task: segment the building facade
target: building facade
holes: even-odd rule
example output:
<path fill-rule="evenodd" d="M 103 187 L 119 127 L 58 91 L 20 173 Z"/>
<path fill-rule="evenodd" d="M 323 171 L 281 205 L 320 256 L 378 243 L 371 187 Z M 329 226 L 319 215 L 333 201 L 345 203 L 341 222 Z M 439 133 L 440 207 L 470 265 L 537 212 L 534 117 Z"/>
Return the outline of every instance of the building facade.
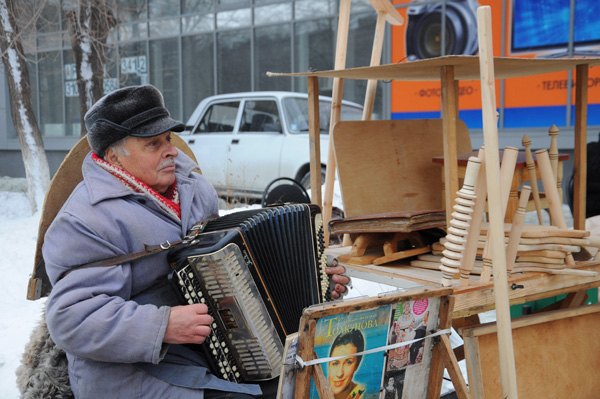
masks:
<path fill-rule="evenodd" d="M 116 0 L 111 9 L 119 22 L 109 35 L 104 84 L 105 93 L 124 86 L 151 83 L 161 90 L 173 118 L 185 122 L 200 101 L 209 95 L 245 91 L 282 90 L 307 92 L 307 78 L 267 77 L 266 72 L 298 72 L 333 69 L 334 64 L 339 0 Z M 74 62 L 67 28 L 66 15 L 74 6 L 75 0 L 48 0 L 41 11 L 39 21 L 23 33 L 24 49 L 28 57 L 33 103 L 49 160 L 51 172 L 55 172 L 67 152 L 80 138 L 81 124 Z M 352 0 L 350 28 L 346 63 L 348 67 L 369 65 L 376 20 L 376 13 L 367 0 Z M 19 143 L 12 123 L 6 82 L 2 78 L 0 109 L 0 176 L 25 177 Z M 353 81 L 344 84 L 344 99 L 362 103 L 367 82 Z M 389 118 L 389 97 L 384 88 L 385 83 L 379 83 L 374 118 Z M 320 81 L 320 94 L 330 95 L 332 83 L 329 78 Z M 383 61 L 390 60 L 388 50 Z"/>

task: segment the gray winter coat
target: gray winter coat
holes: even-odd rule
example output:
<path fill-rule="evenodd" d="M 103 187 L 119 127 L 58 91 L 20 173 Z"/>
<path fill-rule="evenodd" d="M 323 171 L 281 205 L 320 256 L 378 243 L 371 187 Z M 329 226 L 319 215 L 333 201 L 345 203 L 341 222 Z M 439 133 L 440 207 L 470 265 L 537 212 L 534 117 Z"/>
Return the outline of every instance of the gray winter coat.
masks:
<path fill-rule="evenodd" d="M 178 304 L 167 282 L 168 266 L 165 253 L 115 266 L 74 270 L 58 281 L 60 275 L 74 266 L 141 250 L 144 244 L 155 244 L 180 240 L 194 223 L 218 212 L 216 190 L 200 175 L 191 171 L 198 166 L 181 151 L 177 159 L 176 176 L 180 198 L 181 222 L 171 217 L 144 194 L 134 193 L 116 178 L 93 162 L 89 153 L 82 164 L 83 180 L 75 189 L 47 231 L 43 248 L 46 269 L 53 286 L 47 305 L 47 323 L 53 340 L 67 352 L 71 385 L 76 398 L 203 398 L 203 388 L 259 394 L 258 386 L 234 384 L 219 379 L 208 372 L 202 355 L 185 353 L 180 345 L 167 345 L 162 342 L 170 313 L 170 306 Z"/>

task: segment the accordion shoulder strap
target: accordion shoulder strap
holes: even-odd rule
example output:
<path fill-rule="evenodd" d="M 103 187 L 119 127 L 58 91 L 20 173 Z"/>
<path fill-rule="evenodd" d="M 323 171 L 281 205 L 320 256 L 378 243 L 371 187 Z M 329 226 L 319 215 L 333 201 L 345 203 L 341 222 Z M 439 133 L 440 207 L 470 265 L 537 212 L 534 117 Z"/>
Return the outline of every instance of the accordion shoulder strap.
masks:
<path fill-rule="evenodd" d="M 206 219 L 196 223 L 190 230 L 184 239 L 173 242 L 167 241 L 161 244 L 151 245 L 144 244 L 144 249 L 136 252 L 116 256 L 88 263 L 75 266 L 61 274 L 57 281 L 59 281 L 72 271 L 82 269 L 94 267 L 108 267 L 130 262 L 134 260 L 140 259 L 160 253 L 164 251 L 173 249 L 192 240 L 203 231 L 209 221 L 215 219 L 219 215 L 212 215 Z"/>

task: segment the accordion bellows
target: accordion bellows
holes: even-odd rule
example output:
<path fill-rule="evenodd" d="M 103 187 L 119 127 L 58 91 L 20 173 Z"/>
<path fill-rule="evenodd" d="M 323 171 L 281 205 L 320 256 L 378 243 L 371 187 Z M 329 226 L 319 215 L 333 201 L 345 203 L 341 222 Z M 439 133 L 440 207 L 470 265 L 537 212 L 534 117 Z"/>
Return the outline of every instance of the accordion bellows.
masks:
<path fill-rule="evenodd" d="M 187 246 L 170 254 L 169 261 L 174 266 L 169 278 L 182 303 L 206 303 L 215 320 L 211 333 L 201 348 L 205 353 L 215 374 L 230 381 L 249 382 L 273 378 L 278 376 L 283 358 L 283 344 L 286 336 L 297 331 L 303 308 L 329 299 L 330 283 L 325 272 L 326 260 L 324 254 L 321 215 L 318 206 L 303 204 L 288 204 L 276 207 L 253 209 L 234 213 L 209 221 L 203 232 Z"/>

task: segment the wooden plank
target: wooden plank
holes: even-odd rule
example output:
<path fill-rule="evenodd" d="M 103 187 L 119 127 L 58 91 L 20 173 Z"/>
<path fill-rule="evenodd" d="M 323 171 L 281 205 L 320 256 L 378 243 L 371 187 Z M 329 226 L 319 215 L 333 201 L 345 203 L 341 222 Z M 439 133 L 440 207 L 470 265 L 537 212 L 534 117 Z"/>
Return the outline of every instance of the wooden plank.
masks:
<path fill-rule="evenodd" d="M 442 203 L 442 185 L 438 165 L 432 162 L 432 157 L 443 155 L 442 121 L 438 119 L 410 120 L 344 121 L 337 123 L 333 133 L 340 185 L 346 217 L 392 212 L 439 209 Z M 468 130 L 463 121 L 457 121 L 458 151 L 468 150 L 471 146 Z"/>
<path fill-rule="evenodd" d="M 451 211 L 456 198 L 456 193 L 459 189 L 458 179 L 457 140 L 458 103 L 456 87 L 454 75 L 454 68 L 451 66 L 443 66 L 441 69 L 441 93 L 442 105 L 443 139 L 444 170 L 445 192 L 445 203 L 447 226 L 450 227 Z"/>
<path fill-rule="evenodd" d="M 422 254 L 431 252 L 431 247 L 429 246 L 419 248 L 414 248 L 409 250 L 399 251 L 392 254 L 377 258 L 373 260 L 373 265 L 380 265 L 392 262 L 398 260 L 407 258 L 415 256 Z"/>
<path fill-rule="evenodd" d="M 355 298 L 337 302 L 332 302 L 319 305 L 315 305 L 305 309 L 303 313 L 303 318 L 312 319 L 317 319 L 331 315 L 336 314 L 351 312 L 364 309 L 367 307 L 372 308 L 397 303 L 401 297 L 402 302 L 407 302 L 441 296 L 447 296 L 452 293 L 452 289 L 438 286 L 428 286 L 416 288 L 408 291 L 397 291 L 381 295 L 376 298 L 371 297 L 363 298 Z M 450 327 L 439 327 L 443 329 Z"/>
<path fill-rule="evenodd" d="M 513 323 L 513 337 L 517 370 L 521 378 L 518 385 L 518 394 L 524 398 L 554 398 L 565 397 L 588 398 L 596 397 L 600 388 L 600 379 L 590 377 L 590 370 L 597 370 L 600 365 L 600 358 L 597 354 L 600 349 L 600 340 L 591 339 L 600 327 L 600 308 L 596 305 L 573 309 L 542 313 L 515 319 Z M 486 325 L 469 329 L 462 329 L 463 334 L 477 337 L 485 398 L 501 398 L 500 386 L 497 381 L 498 369 L 497 365 L 498 353 L 497 335 L 493 331 L 493 326 Z"/>
<path fill-rule="evenodd" d="M 321 174 L 320 129 L 319 94 L 319 89 L 318 78 L 314 77 L 308 77 L 308 97 L 309 135 L 310 159 L 310 171 L 311 193 L 311 199 L 312 203 L 322 207 L 322 196 L 321 192 L 322 188 Z"/>
<path fill-rule="evenodd" d="M 512 275 L 507 285 L 517 284 L 515 288 L 508 291 L 510 305 L 515 305 L 559 295 L 566 294 L 575 290 L 586 290 L 600 286 L 600 277 L 596 276 L 585 277 L 569 275 L 540 275 L 532 273 L 518 275 Z M 494 309 L 494 292 L 492 284 L 482 285 L 484 284 L 467 287 L 453 287 L 456 298 L 454 317 L 464 317 Z M 580 262 L 578 269 L 600 272 L 600 262 Z"/>
<path fill-rule="evenodd" d="M 441 351 L 441 356 L 452 381 L 456 393 L 459 399 L 468 399 L 471 397 L 466 383 L 457 360 L 455 356 L 448 336 L 442 335 L 440 338 L 440 342 L 442 346 Z"/>
<path fill-rule="evenodd" d="M 343 78 L 334 78 L 333 82 L 331 111 L 330 120 L 329 143 L 325 183 L 325 188 L 322 213 L 324 226 L 327 226 L 332 216 L 333 198 L 334 184 L 336 172 L 336 162 L 334 150 L 335 145 L 332 133 L 335 125 L 340 120 L 341 114 L 343 87 Z M 351 0 L 340 0 L 337 35 L 336 41 L 335 70 L 341 70 L 345 68 L 349 27 Z M 329 229 L 325 228 L 324 233 L 325 247 L 329 246 Z"/>
<path fill-rule="evenodd" d="M 434 346 L 432 357 L 427 396 L 428 399 L 436 399 L 440 398 L 442 381 L 444 369 L 443 356 L 441 352 L 444 349 L 438 344 Z M 454 297 L 450 296 L 441 299 L 439 315 L 440 321 L 439 329 L 441 330 L 451 328 L 452 322 L 452 310 L 454 306 Z"/>
<path fill-rule="evenodd" d="M 464 337 L 465 356 L 470 392 L 472 397 L 478 399 L 484 399 L 483 384 L 483 377 L 481 371 L 481 360 L 479 355 L 478 338 L 476 337 Z"/>
<path fill-rule="evenodd" d="M 386 11 L 378 11 L 372 50 L 370 65 L 375 66 L 380 65 L 384 38 L 385 37 L 386 15 Z M 363 109 L 362 120 L 371 120 L 375 98 L 375 96 L 377 85 L 377 80 L 373 79 L 369 79 L 367 83 L 367 87 L 365 95 L 364 105 Z M 386 0 L 388 4 L 390 3 Z"/>
<path fill-rule="evenodd" d="M 502 386 L 502 393 L 504 398 L 517 398 L 517 381 L 515 367 L 515 362 L 510 324 L 510 318 L 505 249 L 504 242 L 502 200 L 500 193 L 498 144 L 495 86 L 491 17 L 491 8 L 487 6 L 481 6 L 477 10 L 482 101 L 483 125 L 486 165 L 486 173 L 488 192 L 488 207 L 490 216 L 491 244 L 491 251 L 493 259 L 494 291 L 497 318 L 500 328 L 498 334 L 498 346 L 502 348 L 499 361 Z"/>
<path fill-rule="evenodd" d="M 312 360 L 313 352 L 316 321 L 303 316 L 300 321 L 301 323 L 299 331 L 298 354 L 304 361 Z M 310 385 L 313 366 L 309 366 L 298 369 L 296 379 L 295 398 L 308 398 L 310 393 Z"/>
<path fill-rule="evenodd" d="M 574 218 L 573 223 L 575 229 L 585 229 L 586 199 L 587 158 L 587 116 L 588 94 L 588 75 L 589 69 L 587 64 L 581 64 L 576 67 L 575 117 L 574 171 L 573 208 Z"/>
<path fill-rule="evenodd" d="M 334 399 L 334 395 L 324 374 L 321 364 L 318 364 L 313 367 L 313 378 L 316 387 L 319 394 L 320 399 Z M 317 358 L 316 353 L 314 358 Z"/>
<path fill-rule="evenodd" d="M 550 161 L 548 154 L 546 150 L 539 150 L 535 152 L 542 179 L 545 195 L 549 202 L 549 209 L 551 217 L 551 223 L 556 226 L 566 231 L 567 227 L 562 207 L 562 202 L 559 196 Z M 575 262 L 571 254 L 565 259 L 568 265 L 573 266 Z"/>

